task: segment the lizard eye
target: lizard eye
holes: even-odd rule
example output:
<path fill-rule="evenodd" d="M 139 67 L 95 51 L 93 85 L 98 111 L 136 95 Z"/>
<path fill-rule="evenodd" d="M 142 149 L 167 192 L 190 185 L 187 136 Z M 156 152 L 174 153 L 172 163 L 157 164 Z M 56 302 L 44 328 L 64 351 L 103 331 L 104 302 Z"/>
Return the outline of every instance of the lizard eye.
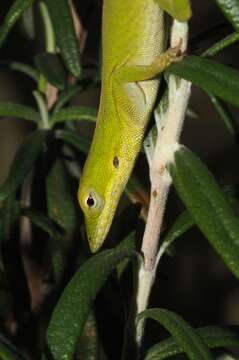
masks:
<path fill-rule="evenodd" d="M 91 191 L 88 195 L 85 200 L 85 203 L 88 209 L 90 210 L 94 210 L 99 211 L 103 208 L 104 205 L 104 201 L 98 194 L 97 195 L 95 191 Z"/>
<path fill-rule="evenodd" d="M 87 202 L 88 207 L 91 208 L 95 206 L 95 202 L 94 198 L 90 195 L 87 199 L 86 204 Z"/>

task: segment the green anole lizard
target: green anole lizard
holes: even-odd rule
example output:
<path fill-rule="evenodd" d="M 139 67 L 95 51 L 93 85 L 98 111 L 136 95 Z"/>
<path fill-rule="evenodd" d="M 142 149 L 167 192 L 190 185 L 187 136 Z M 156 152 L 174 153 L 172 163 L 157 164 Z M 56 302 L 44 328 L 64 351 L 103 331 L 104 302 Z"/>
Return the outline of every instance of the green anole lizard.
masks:
<path fill-rule="evenodd" d="M 79 203 L 85 215 L 86 229 L 91 251 L 95 252 L 101 247 L 108 233 L 118 202 L 130 175 L 141 146 L 145 129 L 153 109 L 159 86 L 159 80 L 154 78 L 174 61 L 179 53 L 180 45 L 175 48 L 169 48 L 165 53 L 165 31 L 164 14 L 162 8 L 175 16 L 175 5 L 184 3 L 184 15 L 178 16 L 179 20 L 190 17 L 190 8 L 188 0 L 104 0 L 103 10 L 102 39 L 103 50 L 102 55 L 102 84 L 100 104 L 96 126 L 91 148 L 86 161 L 80 183 L 78 194 Z"/>

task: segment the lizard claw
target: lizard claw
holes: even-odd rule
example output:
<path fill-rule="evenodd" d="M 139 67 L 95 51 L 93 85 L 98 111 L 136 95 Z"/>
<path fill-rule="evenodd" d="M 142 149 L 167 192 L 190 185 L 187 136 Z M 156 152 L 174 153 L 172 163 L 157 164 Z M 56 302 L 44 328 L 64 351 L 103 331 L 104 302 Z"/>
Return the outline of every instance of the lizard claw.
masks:
<path fill-rule="evenodd" d="M 166 53 L 167 53 L 170 58 L 172 62 L 177 62 L 182 60 L 184 53 L 183 55 L 182 48 L 183 41 L 181 37 L 180 40 L 177 46 L 169 48 Z"/>

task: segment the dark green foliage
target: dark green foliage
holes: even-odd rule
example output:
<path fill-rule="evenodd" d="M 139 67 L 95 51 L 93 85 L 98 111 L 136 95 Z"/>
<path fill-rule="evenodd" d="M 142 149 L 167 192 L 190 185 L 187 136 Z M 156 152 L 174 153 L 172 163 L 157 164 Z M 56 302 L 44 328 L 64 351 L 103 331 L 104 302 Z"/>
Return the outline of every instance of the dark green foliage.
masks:
<path fill-rule="evenodd" d="M 28 106 L 23 105 L 14 103 L 4 102 L 5 103 L 0 103 L 0 117 L 15 117 L 30 121 L 37 123 L 41 122 L 40 121 L 40 114 L 34 109 Z"/>
<path fill-rule="evenodd" d="M 208 326 L 195 329 L 175 312 L 164 309 L 148 309 L 135 318 L 138 264 L 144 263 L 140 248 L 149 206 L 149 178 L 146 167 L 141 167 L 142 153 L 139 158 L 139 162 L 125 189 L 125 197 L 106 243 L 107 249 L 93 256 L 89 252 L 84 225 L 84 217 L 78 205 L 77 194 L 82 167 L 90 147 L 91 129 L 95 125 L 98 109 L 91 106 L 85 96 L 88 91 L 100 90 L 100 61 L 89 60 L 87 51 L 82 64 L 80 44 L 85 35 L 79 37 L 75 30 L 72 12 L 82 5 L 75 2 L 76 9 L 71 8 L 69 0 L 14 0 L 7 10 L 0 27 L 0 48 L 7 52 L 7 35 L 18 21 L 24 30 L 31 60 L 26 63 L 20 57 L 0 59 L 1 71 L 5 69 L 13 76 L 17 71 L 20 79 L 30 78 L 30 91 L 26 105 L 9 101 L 0 102 L 0 118 L 16 118 L 28 121 L 29 132 L 17 151 L 4 182 L 0 188 L 0 360 L 40 359 L 45 360 L 107 360 L 116 359 L 159 360 L 185 353 L 188 359 L 201 360 L 213 360 L 214 352 L 221 355 L 239 347 L 238 327 Z M 158 261 L 166 253 L 173 254 L 171 259 L 166 258 L 155 277 L 161 277 L 154 290 L 164 302 L 162 283 L 170 277 L 170 269 L 174 267 L 183 238 L 191 235 L 190 229 L 196 232 L 200 230 L 204 237 L 223 260 L 227 268 L 238 278 L 239 274 L 239 230 L 238 211 L 238 184 L 230 184 L 221 190 L 213 176 L 198 157 L 185 147 L 179 145 L 168 168 L 174 187 L 185 208 L 173 221 L 168 221 L 167 214 L 159 249 Z M 170 73 L 185 79 L 204 90 L 224 124 L 234 144 L 238 144 L 238 124 L 230 105 L 239 107 L 239 69 L 217 60 L 216 55 L 239 41 L 239 0 L 214 0 L 232 28 L 214 41 L 202 55 L 184 55 L 183 60 L 172 64 L 166 72 L 166 82 L 160 89 L 167 86 Z M 146 342 L 135 347 L 135 330 L 149 318 L 157 321 L 146 322 Z M 88 1 L 89 12 L 87 22 L 81 10 L 83 28 L 89 30 L 87 41 L 91 40 L 91 16 L 95 11 L 93 1 Z M 190 103 L 188 127 L 200 122 L 200 109 L 196 109 L 196 117 Z M 146 140 L 153 151 L 157 130 L 156 125 Z M 159 106 L 166 112 L 168 104 L 168 93 L 167 88 Z M 176 284 L 175 288 L 167 291 L 173 299 L 182 284 Z M 156 345 L 149 345 L 147 338 L 156 334 Z M 161 336 L 164 331 L 169 332 L 171 336 L 163 340 Z M 163 1 L 166 10 L 171 9 L 171 2 Z M 180 1 L 176 1 L 175 11 L 179 15 Z M 181 20 L 190 15 L 189 7 L 186 14 L 182 11 Z M 203 311 L 209 317 L 209 306 L 205 304 Z M 219 283 L 212 291 L 226 284 Z M 211 35 L 207 30 L 208 42 Z M 156 300 L 149 298 L 149 304 Z M 16 82 L 20 89 L 23 84 Z M 139 214 L 144 221 L 138 220 Z"/>
<path fill-rule="evenodd" d="M 19 18 L 23 15 L 24 11 L 32 5 L 33 1 L 34 0 L 15 0 L 9 10 L 3 22 L 0 27 L 0 47 L 1 47 L 8 34 L 12 28 Z"/>
<path fill-rule="evenodd" d="M 237 95 L 239 90 L 239 71 L 231 67 L 223 65 L 218 62 L 207 59 L 201 57 L 193 56 L 186 56 L 181 62 L 175 63 L 167 70 L 167 73 L 173 74 L 183 78 L 190 81 L 194 84 L 226 101 L 235 106 L 239 107 L 239 99 Z"/>
<path fill-rule="evenodd" d="M 178 315 L 170 311 L 163 309 L 149 309 L 141 313 L 138 317 L 138 322 L 145 318 L 150 318 L 157 321 L 169 331 L 172 335 L 175 340 L 176 344 L 182 348 L 184 352 L 188 355 L 189 359 L 195 360 L 199 360 L 203 359 L 208 360 L 212 360 L 213 358 L 205 343 L 199 334 L 194 330 L 190 326 L 187 322 Z"/>
<path fill-rule="evenodd" d="M 185 204 L 195 222 L 208 240 L 216 250 L 222 257 L 227 265 L 234 274 L 239 278 L 239 222 L 229 203 L 212 176 L 205 166 L 192 152 L 182 146 L 175 154 L 174 164 L 170 164 L 170 172 L 175 186 L 181 198 Z"/>
<path fill-rule="evenodd" d="M 226 17 L 232 24 L 234 26 L 235 30 L 239 30 L 239 4 L 238 0 L 216 0 L 216 2 Z"/>
<path fill-rule="evenodd" d="M 205 343 L 209 348 L 224 347 L 239 347 L 239 338 L 237 332 L 238 329 L 230 330 L 229 328 L 217 326 L 207 326 L 209 327 L 204 327 L 196 329 L 196 333 L 202 338 Z M 177 343 L 173 337 L 166 339 L 155 345 L 148 351 L 146 355 L 145 360 L 160 360 L 165 359 L 177 354 L 184 352 L 182 346 L 178 343 Z"/>
<path fill-rule="evenodd" d="M 70 108 L 64 109 L 58 111 L 52 116 L 51 121 L 54 124 L 62 122 L 71 120 L 72 121 L 77 120 L 75 121 L 84 120 L 96 122 L 97 111 L 96 109 L 84 107 L 72 106 Z"/>
<path fill-rule="evenodd" d="M 82 333 L 82 330 L 90 310 L 91 303 L 104 283 L 107 277 L 123 258 L 130 255 L 131 252 L 114 249 L 116 250 L 107 250 L 99 254 L 94 256 L 82 265 L 68 284 L 63 293 L 53 313 L 48 330 L 48 345 L 54 357 L 60 360 L 71 360 L 75 351 L 77 340 Z"/>
<path fill-rule="evenodd" d="M 55 54 L 47 53 L 40 53 L 42 54 L 38 54 L 35 58 L 35 63 L 36 67 L 40 73 L 42 73 L 48 82 L 59 89 L 62 90 L 65 88 L 66 84 L 66 73 L 64 69 L 63 65 L 60 61 L 59 57 Z"/>
<path fill-rule="evenodd" d="M 43 145 L 47 138 L 49 134 L 47 130 L 37 130 L 29 135 L 25 141 L 21 146 L 14 159 L 12 163 L 9 171 L 8 176 L 4 183 L 0 188 L 0 201 L 5 199 L 22 184 L 23 181 L 33 166 L 39 155 L 42 150 Z"/>
<path fill-rule="evenodd" d="M 49 10 L 51 19 L 53 23 L 54 30 L 57 38 L 57 43 L 61 51 L 62 56 L 66 66 L 68 69 L 74 76 L 79 77 L 81 74 L 80 51 L 80 47 L 74 29 L 72 16 L 68 1 L 64 0 L 58 0 L 57 2 L 54 0 L 46 0 L 46 3 Z"/>

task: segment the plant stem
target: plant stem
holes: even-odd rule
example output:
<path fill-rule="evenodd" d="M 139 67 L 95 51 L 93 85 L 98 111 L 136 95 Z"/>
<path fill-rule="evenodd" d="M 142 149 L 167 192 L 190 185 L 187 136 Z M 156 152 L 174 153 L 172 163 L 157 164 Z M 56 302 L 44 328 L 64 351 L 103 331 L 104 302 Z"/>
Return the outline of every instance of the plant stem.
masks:
<path fill-rule="evenodd" d="M 49 117 L 45 100 L 43 96 L 39 91 L 35 90 L 34 92 L 33 90 L 33 95 L 35 99 L 39 109 L 41 116 L 41 127 L 44 129 L 48 129 L 50 128 Z"/>
<path fill-rule="evenodd" d="M 191 83 L 170 74 L 168 81 L 168 104 L 167 109 L 163 114 L 162 122 L 165 126 L 158 124 L 158 135 L 155 147 L 154 153 L 150 162 L 150 170 L 151 192 L 149 211 L 141 250 L 143 254 L 144 260 L 139 270 L 138 277 L 137 308 L 137 313 L 139 313 L 147 308 L 149 297 L 154 280 L 157 267 L 157 257 L 158 247 L 164 212 L 168 194 L 171 183 L 171 178 L 167 170 L 167 164 L 172 158 L 176 149 L 178 148 L 178 140 L 181 133 L 191 89 Z M 182 53 L 186 50 L 188 38 L 188 25 L 174 20 L 172 28 L 171 41 L 171 46 L 176 47 L 182 38 Z M 140 321 L 136 331 L 136 340 L 139 347 L 142 340 L 144 329 L 144 322 Z"/>

